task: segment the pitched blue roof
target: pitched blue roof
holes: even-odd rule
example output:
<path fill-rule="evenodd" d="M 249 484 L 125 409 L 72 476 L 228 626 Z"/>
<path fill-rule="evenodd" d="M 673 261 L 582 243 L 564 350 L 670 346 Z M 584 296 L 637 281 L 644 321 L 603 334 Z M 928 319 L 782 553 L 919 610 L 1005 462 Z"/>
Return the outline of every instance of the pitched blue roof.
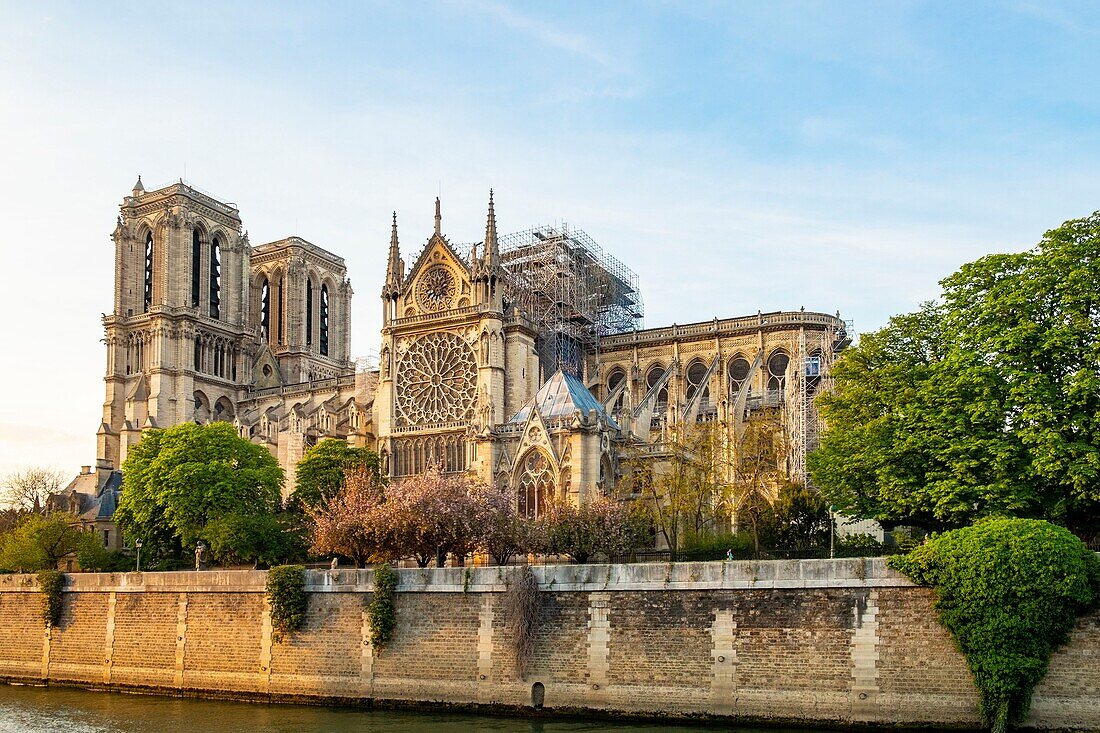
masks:
<path fill-rule="evenodd" d="M 602 405 L 591 393 L 578 378 L 559 370 L 548 380 L 540 388 L 533 399 L 511 418 L 511 423 L 524 423 L 530 418 L 532 407 L 537 406 L 542 418 L 555 418 L 569 416 L 578 411 L 585 415 L 594 410 L 612 426 L 618 428 L 614 420 L 607 414 Z"/>

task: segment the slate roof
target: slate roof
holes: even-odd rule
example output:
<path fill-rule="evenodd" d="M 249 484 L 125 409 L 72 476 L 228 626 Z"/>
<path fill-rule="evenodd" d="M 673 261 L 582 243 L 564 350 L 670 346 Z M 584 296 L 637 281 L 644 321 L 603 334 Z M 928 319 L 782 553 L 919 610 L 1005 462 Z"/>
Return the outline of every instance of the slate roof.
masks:
<path fill-rule="evenodd" d="M 571 416 L 579 410 L 585 416 L 594 410 L 611 426 L 618 429 L 618 425 L 604 409 L 602 404 L 597 400 L 578 378 L 559 370 L 541 386 L 533 399 L 511 418 L 510 423 L 524 423 L 530 418 L 532 408 L 537 406 L 540 415 L 545 419 Z"/>

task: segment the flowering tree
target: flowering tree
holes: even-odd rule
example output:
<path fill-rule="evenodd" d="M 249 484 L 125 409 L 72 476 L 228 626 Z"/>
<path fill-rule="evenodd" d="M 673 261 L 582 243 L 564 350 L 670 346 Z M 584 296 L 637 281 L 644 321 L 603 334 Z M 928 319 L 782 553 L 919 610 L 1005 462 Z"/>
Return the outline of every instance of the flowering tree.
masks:
<path fill-rule="evenodd" d="M 319 554 L 339 554 L 353 559 L 359 568 L 371 561 L 389 560 L 395 548 L 393 524 L 382 487 L 375 474 L 365 468 L 348 472 L 343 486 L 334 498 L 307 511 L 313 523 L 313 539 L 311 550 Z"/>
<path fill-rule="evenodd" d="M 425 567 L 434 558 L 440 558 L 448 552 L 455 554 L 460 560 L 478 546 L 483 514 L 474 498 L 471 483 L 466 477 L 444 474 L 439 466 L 431 466 L 423 473 L 405 478 L 393 484 L 388 493 L 387 516 L 396 541 L 398 556 L 413 557 L 420 567 Z"/>
<path fill-rule="evenodd" d="M 489 554 L 498 565 L 505 565 L 513 554 L 530 549 L 532 542 L 532 523 L 518 515 L 516 496 L 514 492 L 503 486 L 479 483 L 474 485 L 472 495 L 481 516 L 478 549 Z"/>
<path fill-rule="evenodd" d="M 607 496 L 599 496 L 578 508 L 568 501 L 559 500 L 548 504 L 547 510 L 538 521 L 545 541 L 545 550 L 551 553 L 564 554 L 579 563 L 585 563 L 600 552 L 610 557 L 627 553 L 647 541 L 647 526 L 642 517 L 628 506 Z"/>

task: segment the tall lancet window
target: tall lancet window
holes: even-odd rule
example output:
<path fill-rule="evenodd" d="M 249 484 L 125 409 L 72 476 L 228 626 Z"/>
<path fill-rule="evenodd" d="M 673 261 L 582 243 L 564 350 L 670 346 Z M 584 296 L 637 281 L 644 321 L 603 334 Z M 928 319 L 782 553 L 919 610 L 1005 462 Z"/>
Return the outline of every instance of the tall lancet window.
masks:
<path fill-rule="evenodd" d="M 308 347 L 312 345 L 313 300 L 313 282 L 307 277 L 305 296 L 305 343 Z"/>
<path fill-rule="evenodd" d="M 191 304 L 193 308 L 198 308 L 200 299 L 201 267 L 201 237 L 199 229 L 193 229 L 191 263 Z"/>
<path fill-rule="evenodd" d="M 266 277 L 262 281 L 260 292 L 260 333 L 262 341 L 269 341 L 270 335 L 270 289 L 269 282 Z"/>
<path fill-rule="evenodd" d="M 329 292 L 326 283 L 321 286 L 320 311 L 319 347 L 321 355 L 329 355 Z"/>
<path fill-rule="evenodd" d="M 145 247 L 144 297 L 144 312 L 148 312 L 152 304 L 153 296 L 153 265 L 154 253 L 153 236 L 151 232 L 147 232 Z"/>
<path fill-rule="evenodd" d="M 276 306 L 277 332 L 277 343 L 280 344 L 284 343 L 284 296 L 286 284 L 286 279 L 285 275 L 280 278 Z"/>
<path fill-rule="evenodd" d="M 221 277 L 220 256 L 220 239 L 216 236 L 211 240 L 210 249 L 210 265 L 209 278 L 210 282 L 209 305 L 209 316 L 215 319 L 220 318 L 220 281 Z"/>

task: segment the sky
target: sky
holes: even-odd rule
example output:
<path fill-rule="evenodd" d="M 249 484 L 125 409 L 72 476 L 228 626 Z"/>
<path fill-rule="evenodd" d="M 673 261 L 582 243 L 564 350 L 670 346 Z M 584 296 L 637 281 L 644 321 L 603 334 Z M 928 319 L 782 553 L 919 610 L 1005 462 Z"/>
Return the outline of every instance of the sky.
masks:
<path fill-rule="evenodd" d="M 405 3 L 81 3 L 0 1 L 0 303 L 4 332 L 0 372 L 0 476 L 33 465 L 71 471 L 94 461 L 105 365 L 101 314 L 112 308 L 114 217 L 140 173 L 148 190 L 181 179 L 238 206 L 253 245 L 295 234 L 345 257 L 353 284 L 352 353 L 377 351 L 390 212 L 397 211 L 403 254 L 409 262 L 432 232 L 435 195 L 442 195 L 443 231 L 456 243 L 482 240 L 489 187 L 493 187 L 501 232 L 566 222 L 582 229 L 639 275 L 649 327 L 785 309 L 837 312 L 865 333 L 937 295 L 939 280 L 978 256 L 1033 247 L 1047 229 L 1100 208 L 1100 5 L 1045 2 L 746 2 L 510 3 L 481 0 Z"/>

